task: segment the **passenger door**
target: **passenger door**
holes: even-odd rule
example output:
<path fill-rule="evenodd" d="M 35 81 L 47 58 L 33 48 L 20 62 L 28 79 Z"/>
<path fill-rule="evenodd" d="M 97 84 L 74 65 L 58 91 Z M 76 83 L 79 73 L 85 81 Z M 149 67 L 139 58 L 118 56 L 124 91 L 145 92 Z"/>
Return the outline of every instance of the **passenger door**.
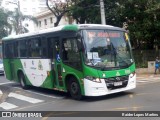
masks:
<path fill-rule="evenodd" d="M 56 78 L 57 85 L 59 88 L 63 88 L 64 86 L 62 76 L 62 67 L 64 66 L 62 66 L 61 51 L 61 46 L 60 42 L 62 42 L 58 39 L 56 39 L 55 42 L 55 64 Z"/>
<path fill-rule="evenodd" d="M 61 58 L 60 51 L 61 53 L 60 48 L 61 50 L 60 41 L 58 37 L 50 37 L 49 39 L 48 37 L 49 51 L 49 57 L 51 60 L 51 79 L 53 80 L 53 84 L 54 88 L 58 88 L 58 89 L 63 87 L 62 74 Z"/>

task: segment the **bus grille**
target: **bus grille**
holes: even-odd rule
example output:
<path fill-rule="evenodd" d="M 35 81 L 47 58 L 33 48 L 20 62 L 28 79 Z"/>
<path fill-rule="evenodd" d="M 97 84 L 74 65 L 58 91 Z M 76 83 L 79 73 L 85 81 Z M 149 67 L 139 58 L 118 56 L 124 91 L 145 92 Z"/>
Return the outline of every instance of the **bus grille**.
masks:
<path fill-rule="evenodd" d="M 120 88 L 126 87 L 128 83 L 129 76 L 128 75 L 126 76 L 121 76 L 108 78 L 104 79 L 107 87 L 108 89 L 112 90 Z"/>

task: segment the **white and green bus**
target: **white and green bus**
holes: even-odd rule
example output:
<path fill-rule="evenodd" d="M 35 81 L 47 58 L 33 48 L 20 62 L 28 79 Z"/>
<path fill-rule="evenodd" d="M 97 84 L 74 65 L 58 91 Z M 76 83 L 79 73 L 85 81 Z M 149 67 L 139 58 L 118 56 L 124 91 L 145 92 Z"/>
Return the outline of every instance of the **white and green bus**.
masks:
<path fill-rule="evenodd" d="M 120 28 L 106 25 L 88 24 L 82 24 L 80 25 L 68 25 L 52 28 L 34 33 L 28 33 L 20 35 L 3 38 L 2 42 L 3 52 L 3 60 L 6 77 L 9 80 L 15 81 L 20 83 L 23 88 L 27 88 L 29 86 L 43 87 L 44 88 L 57 90 L 67 92 L 75 99 L 80 99 L 84 96 L 100 96 L 115 93 L 132 89 L 136 88 L 136 82 L 135 65 L 133 57 L 130 43 L 129 38 L 125 30 Z"/>

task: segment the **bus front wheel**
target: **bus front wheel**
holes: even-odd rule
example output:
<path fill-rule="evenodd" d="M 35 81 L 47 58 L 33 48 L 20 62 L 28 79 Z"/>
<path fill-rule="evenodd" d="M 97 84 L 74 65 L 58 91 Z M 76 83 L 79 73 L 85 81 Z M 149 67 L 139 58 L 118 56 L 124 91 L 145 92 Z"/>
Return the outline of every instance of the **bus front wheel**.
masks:
<path fill-rule="evenodd" d="M 72 98 L 78 100 L 82 99 L 81 91 L 80 86 L 77 80 L 73 77 L 71 77 L 69 81 L 69 85 L 68 85 L 69 87 L 69 91 Z"/>
<path fill-rule="evenodd" d="M 23 73 L 20 73 L 19 76 L 19 80 L 22 88 L 24 89 L 28 89 L 28 87 L 25 82 L 25 77 Z"/>

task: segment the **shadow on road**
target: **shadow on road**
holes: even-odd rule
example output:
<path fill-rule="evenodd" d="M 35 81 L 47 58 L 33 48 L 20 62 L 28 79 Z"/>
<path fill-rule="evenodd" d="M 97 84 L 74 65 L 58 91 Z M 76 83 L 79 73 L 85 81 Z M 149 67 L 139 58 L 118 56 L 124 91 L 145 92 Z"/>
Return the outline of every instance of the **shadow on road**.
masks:
<path fill-rule="evenodd" d="M 44 95 L 48 95 L 58 97 L 67 97 L 68 96 L 67 93 L 61 91 L 57 91 L 52 89 L 43 88 L 31 86 L 28 87 L 30 88 L 26 89 L 32 92 L 44 94 Z M 14 84 L 10 84 L 10 86 L 16 89 L 16 87 L 19 88 L 21 88 L 21 85 L 18 83 Z M 21 90 L 26 91 L 24 89 Z"/>
<path fill-rule="evenodd" d="M 50 89 L 42 88 L 38 87 L 30 86 L 28 90 L 32 92 L 39 93 L 41 94 L 48 95 L 56 97 L 61 97 L 65 99 L 72 99 L 70 95 L 68 93 L 60 91 L 58 91 Z M 135 93 L 131 91 L 131 92 L 126 91 L 128 92 L 123 92 L 111 94 L 110 95 L 100 96 L 95 97 L 91 96 L 90 97 L 86 96 L 88 97 L 85 96 L 82 100 L 79 101 L 87 102 L 102 101 L 100 100 L 114 99 L 119 97 L 123 97 L 131 94 L 133 94 Z M 8 91 L 15 91 L 13 90 L 17 88 L 21 88 L 21 87 L 19 83 L 10 83 L 12 84 L 8 84 L 7 87 L 8 88 L 9 86 L 10 90 Z M 23 91 L 24 91 L 26 90 L 20 89 Z"/>
<path fill-rule="evenodd" d="M 131 94 L 134 94 L 134 92 L 118 92 L 120 93 L 116 93 L 102 96 L 92 97 L 93 96 L 88 97 L 88 96 L 84 98 L 84 100 L 82 101 L 91 102 L 104 100 L 115 99 L 115 98 L 127 96 Z"/>

